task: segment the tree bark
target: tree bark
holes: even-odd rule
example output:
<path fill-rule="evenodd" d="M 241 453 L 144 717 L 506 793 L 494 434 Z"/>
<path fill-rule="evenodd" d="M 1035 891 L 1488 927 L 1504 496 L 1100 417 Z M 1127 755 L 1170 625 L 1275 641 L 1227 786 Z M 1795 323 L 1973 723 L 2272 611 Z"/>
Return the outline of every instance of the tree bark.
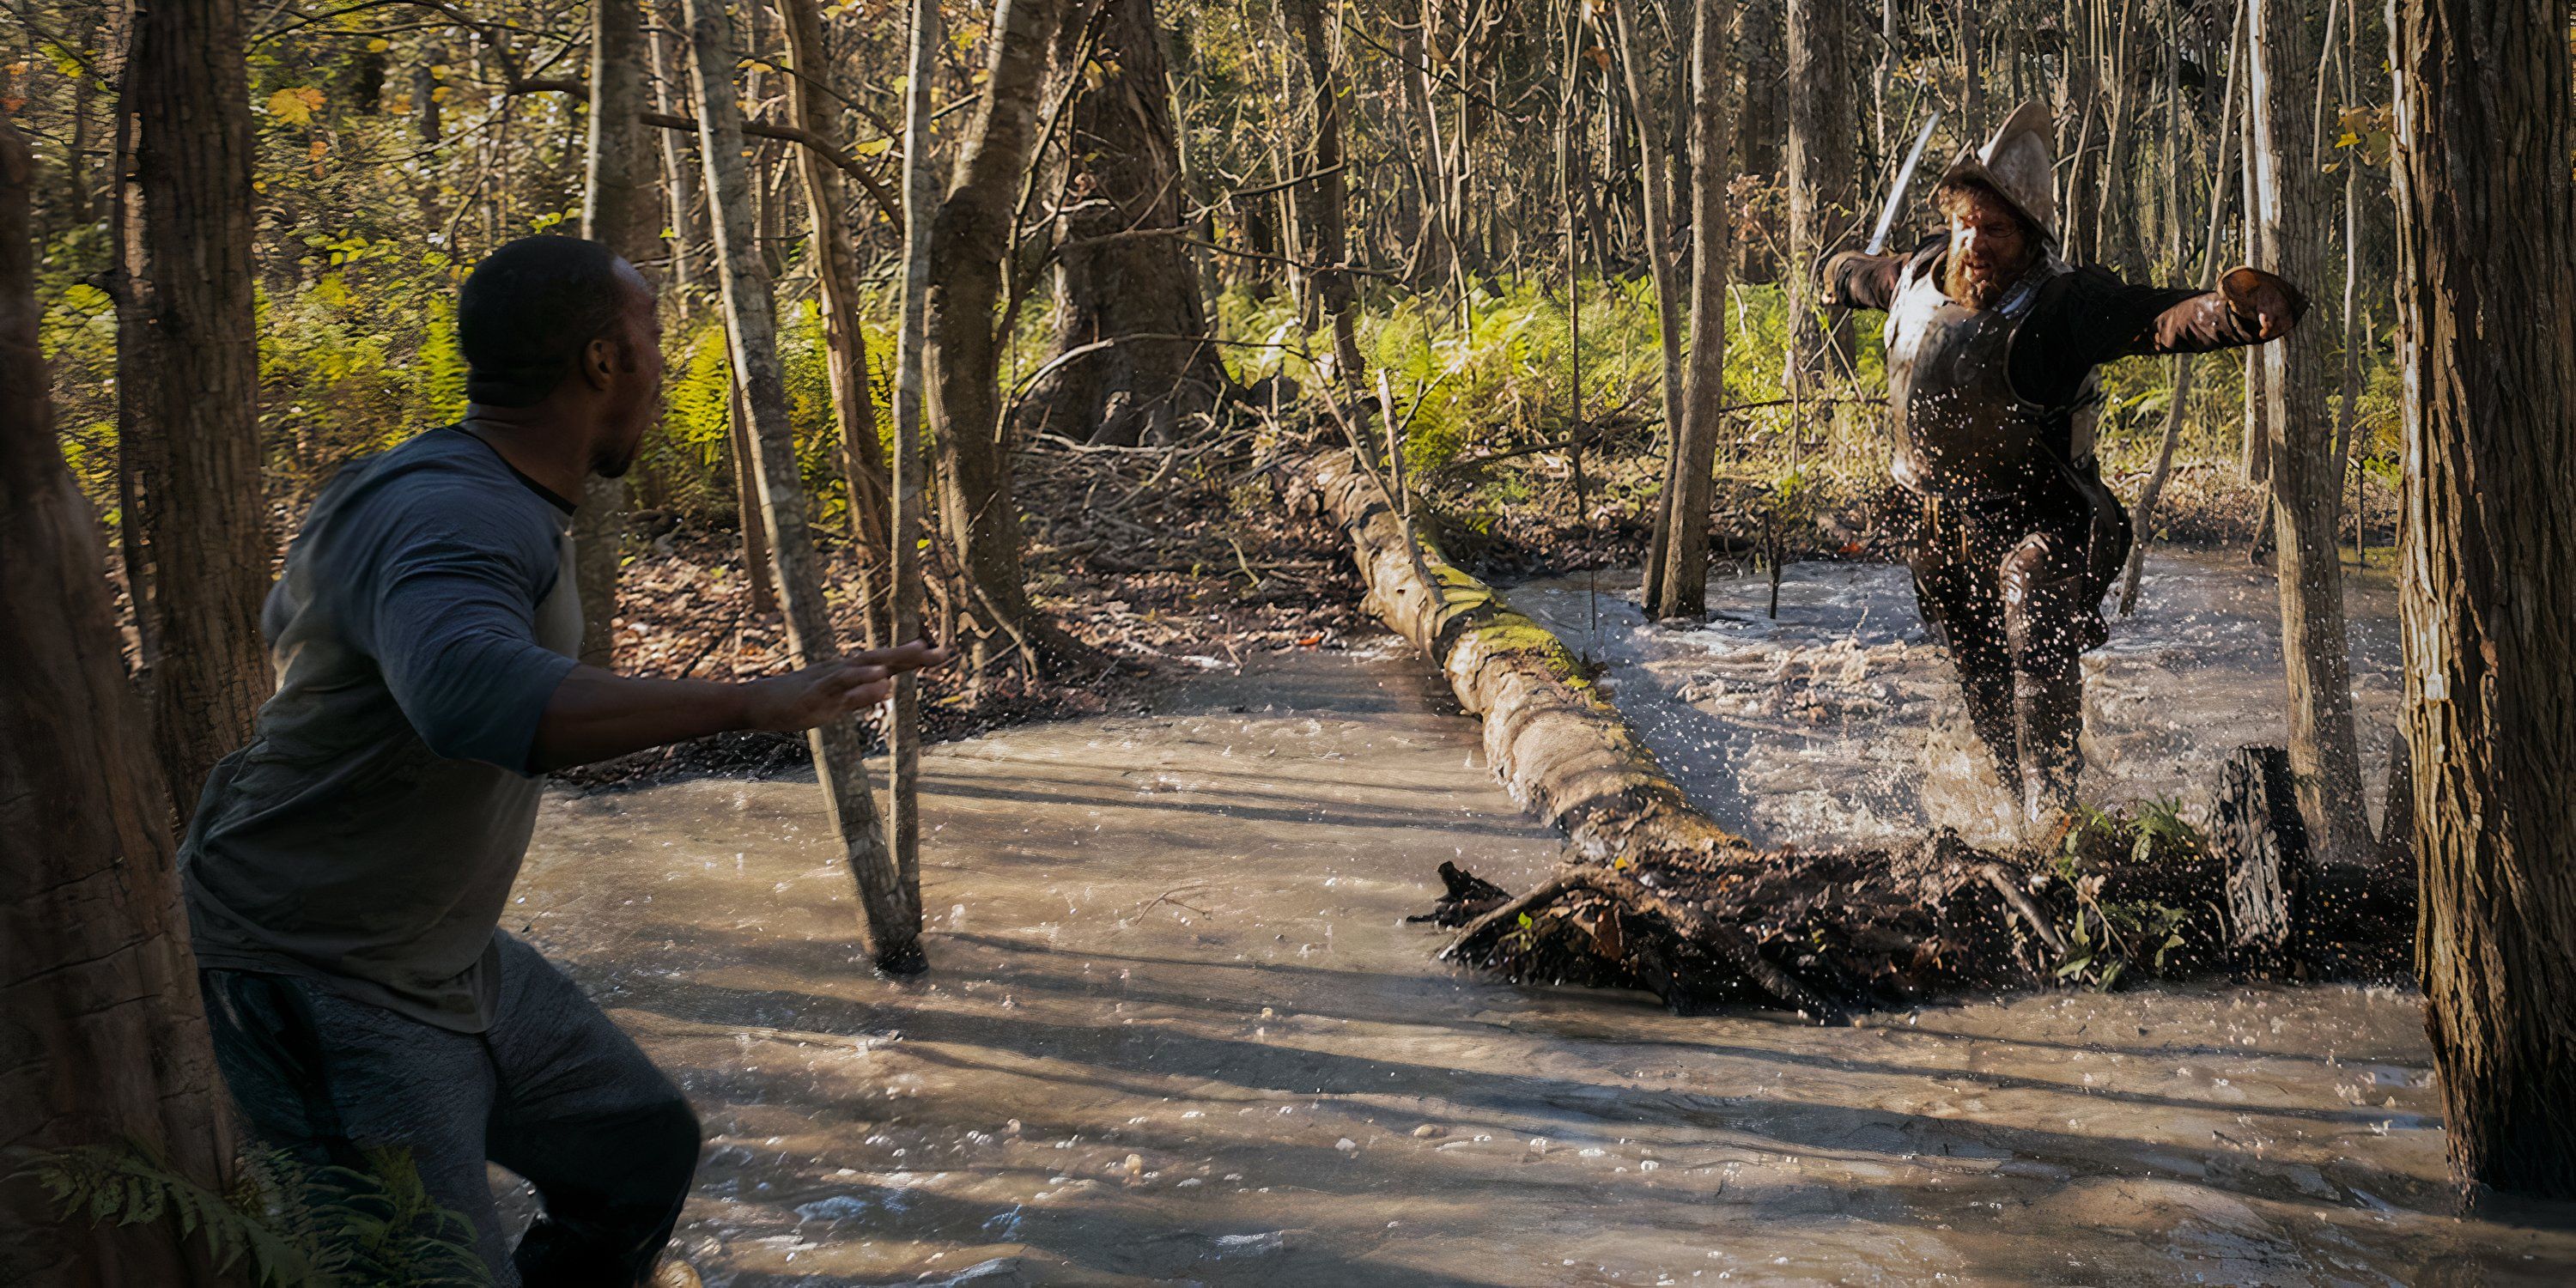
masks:
<path fill-rule="evenodd" d="M 1800 82 L 1788 73 L 1786 15 L 1770 4 L 1735 5 L 1735 43 L 1740 79 L 1732 170 L 1787 186 L 1791 180 L 1785 164 L 1787 134 L 1792 128 Z M 1737 242 L 1736 277 L 1745 281 L 1780 281 L 1781 258 L 1758 238 Z"/>
<path fill-rule="evenodd" d="M 138 400 L 126 429 L 152 443 L 145 456 L 158 473 L 141 481 L 158 655 L 151 676 L 152 711 L 164 778 L 179 819 L 190 815 L 212 765 L 248 740 L 258 708 L 274 687 L 258 622 L 275 552 L 268 533 L 256 417 L 258 370 L 253 306 L 251 138 L 240 0 L 156 0 L 136 15 L 124 86 L 125 106 L 137 123 L 138 270 L 138 306 L 120 325 L 119 346 L 151 378 L 121 396 Z"/>
<path fill-rule="evenodd" d="M 777 602 L 766 523 L 763 516 L 752 424 L 742 378 L 728 365 L 728 441 L 735 494 L 738 529 L 744 569 L 748 582 L 748 612 L 757 618 L 777 610 Z"/>
<path fill-rule="evenodd" d="M 2576 471 L 2567 428 L 2576 417 L 2576 282 L 2555 267 L 2576 258 L 2576 195 L 2565 163 L 2573 145 L 2566 6 L 2542 0 L 2396 0 L 2390 29 L 2398 147 L 2394 155 L 2406 473 L 2402 618 L 2406 657 L 2405 717 L 2414 768 L 2414 840 L 2423 890 L 2416 954 L 2447 1118 L 2448 1153 L 2458 1181 L 2559 1198 L 2576 1192 L 2576 961 L 2576 678 L 2570 626 L 2576 619 Z"/>
<path fill-rule="evenodd" d="M 887 636 L 884 570 L 887 556 L 887 473 L 869 381 L 857 247 L 849 223 L 841 171 L 811 147 L 798 147 L 795 155 L 810 223 L 810 241 L 825 332 L 828 372 L 848 494 L 865 633 L 871 646 Z M 823 87 L 829 73 L 817 0 L 781 0 L 789 56 L 788 99 L 792 125 L 838 149 L 843 127 L 841 105 Z"/>
<path fill-rule="evenodd" d="M 2303 807 L 2325 862 L 2359 861 L 2373 857 L 2361 790 L 2336 520 L 2341 471 L 2333 458 L 2334 426 L 2328 395 L 2335 379 L 2332 338 L 2323 325 L 2301 329 L 2260 349 L 2265 366 L 2271 490 L 2282 623 L 2282 649 L 2289 695 L 2289 746 Z M 2324 174 L 2319 172 L 2310 106 L 2319 69 L 2320 22 L 2308 17 L 2306 0 L 2254 0 L 2249 27 L 2252 114 L 2256 129 L 2257 262 L 2313 290 L 2328 279 L 2325 251 L 2332 207 Z"/>
<path fill-rule="evenodd" d="M 1694 20 L 1690 114 L 1692 265 L 1690 345 L 1681 417 L 1674 441 L 1670 523 L 1660 585 L 1648 588 L 1649 611 L 1659 617 L 1696 619 L 1705 616 L 1708 534 L 1713 468 L 1725 401 L 1726 308 L 1732 247 L 1728 130 L 1724 112 L 1728 0 L 1696 0 Z"/>
<path fill-rule="evenodd" d="M 0 721 L 0 834 L 14 839 L 0 870 L 0 1010 L 11 1032 L 0 1046 L 0 1152 L 137 1144 L 197 1183 L 220 1189 L 232 1155 L 193 964 L 186 943 L 168 820 L 169 803 L 138 699 L 120 664 L 96 518 L 67 471 L 55 431 L 40 343 L 29 211 L 33 158 L 16 129 L 0 121 L 0 550 Z M 59 1217 L 48 1194 L 26 1178 L 0 1178 L 0 1281 L 40 1288 L 216 1282 L 200 1241 L 183 1239 L 174 1221 L 122 1226 Z"/>
<path fill-rule="evenodd" d="M 1070 26 L 1059 32 L 1057 62 L 1063 73 L 1084 77 L 1072 103 L 1056 259 L 1056 354 L 1127 336 L 1190 337 L 1186 339 L 1122 340 L 1065 363 L 1023 397 L 1020 432 L 1052 432 L 1083 440 L 1125 444 L 1171 441 L 1183 420 L 1208 413 L 1230 382 L 1207 335 L 1207 319 L 1194 268 L 1180 239 L 1184 192 L 1167 75 L 1153 0 L 1108 0 L 1094 24 L 1088 62 L 1078 67 L 1083 34 Z"/>
<path fill-rule="evenodd" d="M 809 522 L 776 338 L 774 302 L 753 233 L 740 113 L 732 72 L 737 63 L 733 28 L 719 0 L 686 0 L 704 165 L 732 360 L 749 415 L 763 513 L 794 662 L 810 666 L 840 655 Z M 863 763 L 866 741 L 855 716 L 820 727 L 810 734 L 815 763 L 863 905 L 876 966 L 891 974 L 923 971 L 918 888 L 904 882 L 890 855 Z"/>
<path fill-rule="evenodd" d="M 904 243 L 894 385 L 894 447 L 891 465 L 890 541 L 891 640 L 900 643 L 922 636 L 925 584 L 920 563 L 925 499 L 922 439 L 925 398 L 926 301 L 935 214 L 941 193 L 932 155 L 932 88 L 942 31 L 938 0 L 914 0 L 907 74 L 903 177 Z M 919 839 L 919 679 L 915 673 L 896 676 L 889 718 L 889 847 L 907 885 L 917 887 Z"/>
<path fill-rule="evenodd" d="M 688 153 L 689 134 L 684 130 L 660 129 L 668 224 L 669 288 L 682 318 L 689 317 L 701 279 L 697 166 Z M 685 88 L 676 89 L 685 75 L 686 54 L 678 36 L 658 24 L 651 37 L 656 113 L 668 116 L 686 95 Z"/>
<path fill-rule="evenodd" d="M 1820 376 L 1848 377 L 1852 367 L 1852 330 L 1847 309 L 1820 309 L 1816 302 L 1816 275 L 1823 259 L 1835 249 L 1834 239 L 1853 224 L 1853 117 L 1847 105 L 1853 76 L 1847 53 L 1853 43 L 1847 0 L 1788 0 L 1786 17 L 1790 111 L 1785 173 L 1792 269 L 1785 277 L 1791 333 L 1789 384 L 1800 393 L 1815 387 Z"/>
<path fill-rule="evenodd" d="M 656 182 L 653 130 L 644 124 L 648 54 L 640 0 L 592 0 L 586 181 L 580 234 L 635 264 L 648 264 L 660 250 L 661 201 Z M 573 519 L 576 579 L 584 622 L 580 656 L 583 663 L 604 668 L 613 666 L 618 582 L 629 497 L 624 480 L 593 475 L 586 480 L 582 500 Z M 648 283 L 658 275 L 647 268 Z"/>
<path fill-rule="evenodd" d="M 1680 292 L 1670 247 L 1671 219 L 1664 205 L 1666 186 L 1659 135 L 1647 92 L 1642 46 L 1635 36 L 1634 0 L 1612 0 L 1610 6 L 1625 101 L 1636 129 L 1641 185 L 1642 241 L 1656 293 L 1662 361 L 1662 408 L 1667 424 L 1665 462 L 1643 580 L 1652 600 L 1646 605 L 1649 615 L 1664 616 L 1659 594 L 1667 579 L 1665 566 L 1678 516 L 1681 467 L 1679 448 L 1681 421 L 1687 411 L 1683 387 Z"/>
<path fill-rule="evenodd" d="M 1014 495 L 1009 450 L 999 416 L 1001 338 L 995 331 L 1004 267 L 1014 240 L 1019 190 L 1036 146 L 1038 108 L 1047 80 L 1049 47 L 1068 10 L 1068 0 L 1002 0 L 993 13 L 983 93 L 934 221 L 926 313 L 930 424 L 934 426 L 942 524 L 981 611 L 1047 668 L 1061 670 L 1080 662 L 1088 651 L 1046 620 L 1027 596 L 1022 569 L 1021 519 Z"/>
<path fill-rule="evenodd" d="M 1346 405 L 1360 406 L 1365 364 L 1356 344 L 1355 291 L 1348 271 L 1347 186 L 1340 94 L 1323 28 L 1321 0 L 1282 0 L 1283 15 L 1290 25 L 1303 61 L 1315 135 L 1307 172 L 1315 177 L 1297 188 L 1300 229 L 1307 236 L 1314 289 L 1333 330 L 1335 368 L 1332 378 L 1343 384 Z"/>

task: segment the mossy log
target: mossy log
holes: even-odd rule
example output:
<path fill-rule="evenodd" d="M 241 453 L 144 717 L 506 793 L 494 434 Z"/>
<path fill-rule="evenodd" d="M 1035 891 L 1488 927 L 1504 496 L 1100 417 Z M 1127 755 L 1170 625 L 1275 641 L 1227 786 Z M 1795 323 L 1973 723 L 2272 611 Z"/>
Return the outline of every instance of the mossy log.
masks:
<path fill-rule="evenodd" d="M 1411 530 L 1374 476 L 1348 452 L 1324 452 L 1284 462 L 1283 487 L 1292 505 L 1310 505 L 1347 534 L 1374 614 L 1423 651 L 1482 727 L 1489 759 L 1513 796 L 1567 836 L 1568 861 L 1548 879 L 1518 896 L 1446 864 L 1447 894 L 1424 919 L 1459 929 L 1443 957 L 1524 980 L 1649 989 L 1682 1014 L 1728 1005 L 1773 1006 L 1825 1020 L 1856 1010 L 1978 991 L 2223 971 L 2303 977 L 2323 973 L 2392 974 L 2403 969 L 2413 893 L 2382 873 L 2315 869 L 2308 861 L 2280 753 L 2248 748 L 2230 765 L 2216 818 L 2251 821 L 2204 836 L 2167 815 L 2079 814 L 2027 850 L 1981 851 L 1946 829 L 1907 847 L 1838 849 L 1758 848 L 1710 819 L 1689 801 L 1560 641 Z"/>

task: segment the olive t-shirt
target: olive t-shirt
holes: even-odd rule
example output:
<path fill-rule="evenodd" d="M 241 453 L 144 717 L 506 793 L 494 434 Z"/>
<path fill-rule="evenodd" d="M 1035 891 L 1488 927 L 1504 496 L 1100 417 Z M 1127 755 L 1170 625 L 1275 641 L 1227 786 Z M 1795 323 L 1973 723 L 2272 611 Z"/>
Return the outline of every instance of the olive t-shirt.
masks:
<path fill-rule="evenodd" d="M 554 690 L 573 667 L 582 631 L 568 523 L 570 504 L 514 470 L 488 443 L 448 426 L 343 468 L 312 506 L 262 614 L 279 687 L 259 713 L 252 741 L 211 773 L 180 859 L 194 948 L 202 967 L 296 974 L 441 1028 L 476 1033 L 489 1026 L 496 981 L 495 932 L 534 825 L 542 782 L 529 768 L 538 721 Z"/>

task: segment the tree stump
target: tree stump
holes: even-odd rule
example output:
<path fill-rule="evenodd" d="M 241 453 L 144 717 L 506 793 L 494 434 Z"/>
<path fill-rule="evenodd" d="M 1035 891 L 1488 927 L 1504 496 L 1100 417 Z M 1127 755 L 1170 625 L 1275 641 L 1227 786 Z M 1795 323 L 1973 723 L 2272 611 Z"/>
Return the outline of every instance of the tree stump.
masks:
<path fill-rule="evenodd" d="M 2244 967 L 2282 961 L 2305 914 L 2312 871 L 2306 827 L 2297 806 L 2288 754 L 2283 748 L 2240 747 L 2222 767 L 2207 835 L 2209 847 L 2224 862 L 2228 945 Z"/>

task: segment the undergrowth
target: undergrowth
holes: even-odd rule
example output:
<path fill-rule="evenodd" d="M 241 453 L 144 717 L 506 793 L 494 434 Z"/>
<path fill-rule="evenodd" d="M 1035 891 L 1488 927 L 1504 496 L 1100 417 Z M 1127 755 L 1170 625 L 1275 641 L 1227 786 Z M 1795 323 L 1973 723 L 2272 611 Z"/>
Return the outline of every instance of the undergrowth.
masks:
<path fill-rule="evenodd" d="M 470 1288 L 491 1283 L 465 1218 L 440 1206 L 431 1198 L 406 1152 L 382 1149 L 367 1150 L 364 1169 L 304 1166 L 282 1153 L 245 1152 L 229 1187 L 219 1192 L 181 1174 L 140 1144 L 18 1152 L 18 1174 L 46 1190 L 63 1220 L 133 1225 L 174 1224 L 181 1238 L 202 1240 L 210 1264 L 264 1288 Z"/>

